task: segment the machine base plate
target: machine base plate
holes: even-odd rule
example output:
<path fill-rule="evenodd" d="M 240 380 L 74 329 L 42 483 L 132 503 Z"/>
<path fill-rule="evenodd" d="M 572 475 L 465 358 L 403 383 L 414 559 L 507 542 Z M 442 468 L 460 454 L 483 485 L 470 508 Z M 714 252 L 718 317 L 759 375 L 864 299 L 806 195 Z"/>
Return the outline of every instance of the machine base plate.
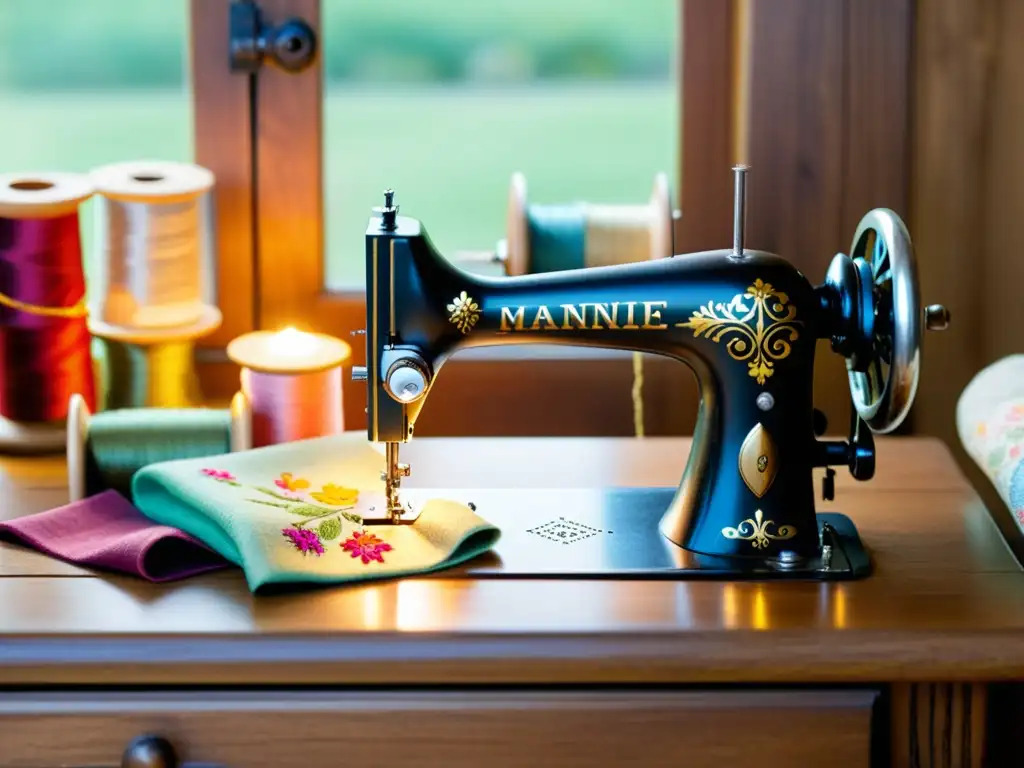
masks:
<path fill-rule="evenodd" d="M 853 580 L 871 574 L 872 562 L 850 518 L 838 513 L 819 513 L 817 517 L 822 543 L 832 546 L 827 562 L 820 557 L 788 565 L 769 559 L 710 557 L 690 552 L 672 544 L 657 528 L 674 495 L 674 489 L 622 488 L 604 489 L 471 490 L 443 494 L 473 504 L 480 516 L 500 529 L 502 536 L 494 550 L 456 569 L 440 572 L 438 576 L 469 576 L 477 578 L 599 578 L 693 580 Z"/>

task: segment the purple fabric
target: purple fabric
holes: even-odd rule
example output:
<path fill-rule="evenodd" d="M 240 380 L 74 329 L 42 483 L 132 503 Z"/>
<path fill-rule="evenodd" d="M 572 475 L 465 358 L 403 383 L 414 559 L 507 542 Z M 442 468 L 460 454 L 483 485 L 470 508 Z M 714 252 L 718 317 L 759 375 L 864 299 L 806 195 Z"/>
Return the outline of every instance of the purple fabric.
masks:
<path fill-rule="evenodd" d="M 154 582 L 172 581 L 228 566 L 228 562 L 198 540 L 177 529 L 153 523 L 116 491 L 108 490 L 94 496 L 48 511 L 0 523 L 0 539 L 16 541 L 48 555 L 80 566 L 130 574 Z"/>

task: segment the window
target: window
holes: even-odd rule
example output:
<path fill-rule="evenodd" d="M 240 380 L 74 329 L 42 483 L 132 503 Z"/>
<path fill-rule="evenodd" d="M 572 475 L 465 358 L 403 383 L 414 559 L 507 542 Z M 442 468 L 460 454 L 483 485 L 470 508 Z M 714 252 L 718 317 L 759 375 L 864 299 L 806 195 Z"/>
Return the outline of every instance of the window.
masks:
<path fill-rule="evenodd" d="M 193 113 L 188 73 L 189 12 L 185 2 L 126 3 L 121 0 L 6 0 L 0 6 L 0 167 L 4 172 L 35 171 L 85 172 L 101 164 L 146 158 L 180 161 L 193 160 Z M 93 266 L 93 220 L 89 202 L 81 212 L 87 274 Z"/>
<path fill-rule="evenodd" d="M 445 256 L 457 260 L 462 252 L 492 251 L 503 237 L 510 180 L 516 170 L 527 175 L 531 199 L 547 202 L 645 203 L 658 171 L 675 180 L 679 145 L 677 60 L 680 0 L 642 0 L 628 4 L 607 0 L 508 0 L 471 6 L 456 0 L 399 0 L 386 6 L 366 0 L 282 0 L 274 4 L 276 22 L 297 15 L 317 28 L 323 54 L 312 69 L 301 73 L 261 72 L 257 84 L 258 242 L 259 325 L 271 328 L 294 324 L 344 336 L 365 326 L 363 260 L 365 226 L 385 187 L 395 188 L 402 211 L 422 221 Z M 460 355 L 446 365 L 444 386 L 436 387 L 418 423 L 418 434 L 633 433 L 632 362 L 628 355 L 498 349 Z M 346 424 L 362 424 L 365 387 L 359 382 L 346 389 Z M 495 414 L 494 399 L 503 402 L 504 414 Z M 684 369 L 670 377 L 690 378 Z M 355 348 L 356 365 L 364 350 Z"/>
<path fill-rule="evenodd" d="M 363 235 L 371 206 L 380 204 L 381 189 L 395 187 L 403 210 L 424 222 L 440 252 L 454 259 L 460 252 L 492 250 L 504 234 L 509 179 L 516 170 L 525 173 L 532 198 L 549 202 L 643 202 L 649 196 L 654 175 L 660 171 L 675 175 L 677 95 L 674 71 L 678 0 L 501 0 L 468 6 L 463 0 L 395 0 L 384 5 L 373 0 L 321 0 L 321 34 L 323 45 L 324 115 L 323 134 L 326 247 L 325 281 L 328 291 L 363 290 Z"/>
<path fill-rule="evenodd" d="M 215 397 L 232 394 L 238 370 L 223 361 L 226 342 L 249 329 L 305 326 L 345 338 L 365 323 L 362 271 L 363 231 L 385 185 L 396 188 L 403 211 L 422 220 L 445 255 L 492 250 L 502 237 L 511 173 L 526 173 L 531 201 L 643 202 L 656 172 L 667 172 L 683 221 L 675 223 L 677 252 L 728 246 L 731 228 L 731 163 L 744 158 L 756 168 L 749 187 L 748 243 L 790 258 L 815 281 L 832 253 L 847 246 L 853 226 L 869 206 L 905 207 L 906 120 L 912 4 L 907 0 L 868 0 L 857 4 L 799 0 L 778 8 L 737 0 L 500 0 L 472 5 L 456 0 L 259 0 L 258 5 L 269 24 L 299 16 L 315 28 L 321 51 L 313 66 L 294 75 L 268 64 L 252 75 L 229 69 L 229 0 L 168 0 L 130 4 L 117 0 L 3 0 L 0 8 L 0 168 L 86 170 L 101 163 L 144 157 L 195 161 L 215 172 L 217 301 L 225 320 L 218 332 L 200 341 L 204 390 Z M 632 363 L 628 355 L 497 347 L 452 359 L 418 422 L 418 434 L 633 434 Z M 690 374 L 679 364 L 651 359 L 644 367 L 649 435 L 691 430 L 696 401 Z M 847 401 L 842 361 L 834 357 L 819 380 L 832 424 L 844 424 Z M 346 426 L 363 425 L 364 384 L 346 385 Z M 92 217 L 84 210 L 85 246 L 90 251 Z M 862 40 L 873 40 L 872 56 L 858 56 Z M 352 364 L 360 364 L 364 350 L 355 343 Z M 881 109 L 891 120 L 867 120 Z"/>

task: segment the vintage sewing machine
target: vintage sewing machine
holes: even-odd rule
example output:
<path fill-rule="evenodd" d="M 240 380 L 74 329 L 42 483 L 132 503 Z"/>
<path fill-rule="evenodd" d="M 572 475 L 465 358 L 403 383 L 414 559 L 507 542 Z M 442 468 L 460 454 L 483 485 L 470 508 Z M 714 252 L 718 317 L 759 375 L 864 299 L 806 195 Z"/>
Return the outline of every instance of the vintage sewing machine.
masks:
<path fill-rule="evenodd" d="M 399 215 L 390 190 L 366 231 L 367 319 L 367 366 L 353 375 L 367 380 L 368 438 L 386 446 L 385 486 L 389 520 L 399 525 L 411 515 L 401 496 L 401 479 L 411 471 L 399 461 L 399 446 L 412 438 L 416 419 L 443 363 L 458 350 L 486 345 L 539 343 L 594 346 L 666 355 L 686 363 L 697 374 L 700 396 L 698 423 L 686 469 L 677 489 L 610 489 L 599 498 L 564 496 L 564 525 L 592 538 L 587 552 L 540 566 L 526 535 L 539 530 L 528 514 L 531 501 L 478 504 L 480 514 L 502 528 L 501 565 L 482 566 L 480 571 L 517 575 L 632 575 L 668 578 L 854 578 L 870 573 L 870 560 L 849 517 L 836 513 L 816 513 L 814 468 L 825 468 L 823 496 L 832 498 L 834 467 L 845 465 L 858 481 L 874 476 L 875 454 L 872 434 L 896 430 L 909 411 L 919 379 L 921 329 L 945 329 L 950 316 L 943 306 L 921 307 L 913 248 L 905 226 L 894 212 L 878 208 L 866 214 L 856 231 L 850 255 L 835 255 L 822 285 L 815 286 L 782 256 L 744 249 L 745 167 L 735 168 L 734 247 L 640 263 L 507 278 L 476 277 L 452 265 L 435 250 L 420 221 Z M 812 386 L 816 340 L 830 338 L 832 350 L 846 358 L 854 408 L 849 440 L 820 440 L 827 426 L 813 405 Z"/>

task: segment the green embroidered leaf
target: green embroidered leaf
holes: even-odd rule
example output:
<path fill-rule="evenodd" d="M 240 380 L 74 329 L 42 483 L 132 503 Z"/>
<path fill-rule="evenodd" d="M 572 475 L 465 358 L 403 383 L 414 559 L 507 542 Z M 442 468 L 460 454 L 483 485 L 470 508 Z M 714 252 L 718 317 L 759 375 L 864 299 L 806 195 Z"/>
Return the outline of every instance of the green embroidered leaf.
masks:
<path fill-rule="evenodd" d="M 330 518 L 320 523 L 318 527 L 318 532 L 322 540 L 329 541 L 336 539 L 341 533 L 342 528 L 341 523 L 337 518 Z"/>
<path fill-rule="evenodd" d="M 259 499 L 247 499 L 249 502 L 257 504 L 275 507 L 277 508 L 288 509 L 289 505 L 285 503 L 281 502 L 275 502 Z"/>
<path fill-rule="evenodd" d="M 294 503 L 296 499 L 285 496 L 271 489 L 263 487 L 254 487 L 254 490 L 280 500 Z"/>
<path fill-rule="evenodd" d="M 308 504 L 299 504 L 294 506 L 282 505 L 287 508 L 289 512 L 305 517 L 318 517 L 333 513 L 334 510 L 327 509 Z"/>
<path fill-rule="evenodd" d="M 341 514 L 342 517 L 352 523 L 361 525 L 363 522 L 363 518 L 355 513 L 343 512 Z"/>

